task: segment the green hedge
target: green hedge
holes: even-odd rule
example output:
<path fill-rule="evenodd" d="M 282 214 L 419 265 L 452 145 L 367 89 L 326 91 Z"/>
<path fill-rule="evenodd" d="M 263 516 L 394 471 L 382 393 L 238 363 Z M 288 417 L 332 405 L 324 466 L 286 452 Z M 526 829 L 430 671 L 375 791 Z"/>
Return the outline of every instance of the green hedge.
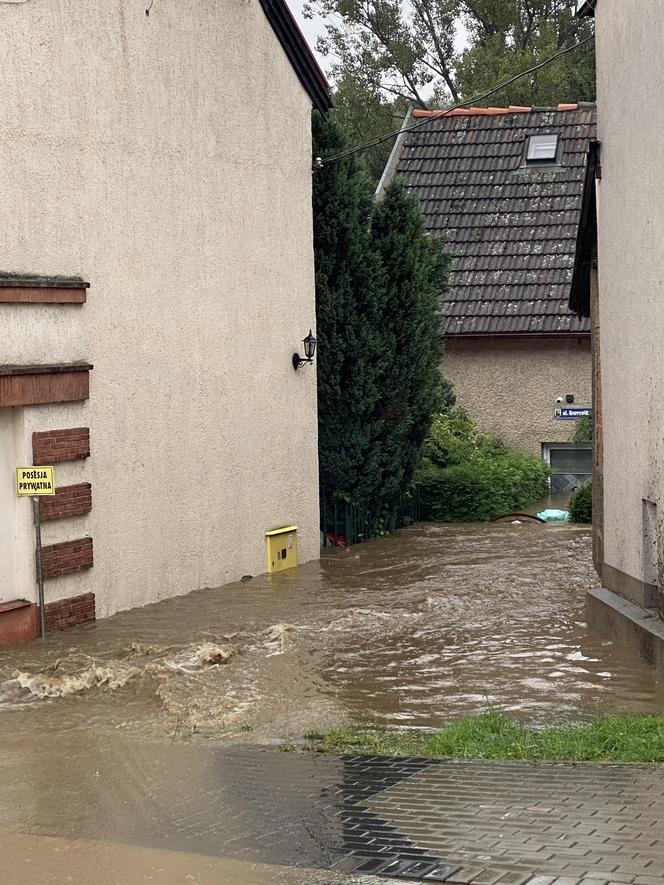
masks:
<path fill-rule="evenodd" d="M 417 475 L 417 482 L 420 488 L 423 518 L 439 521 L 484 521 L 522 508 L 548 495 L 549 468 L 542 460 L 528 453 L 509 449 L 494 436 L 481 432 L 461 409 L 454 408 L 443 414 L 436 416 L 424 448 L 424 456 Z"/>
<path fill-rule="evenodd" d="M 593 429 L 594 425 L 592 416 L 582 418 L 577 422 L 575 436 L 574 434 L 574 443 L 592 442 L 593 438 Z"/>
<path fill-rule="evenodd" d="M 570 522 L 587 524 L 592 523 L 592 482 L 578 489 L 571 497 L 569 504 L 570 518 Z"/>

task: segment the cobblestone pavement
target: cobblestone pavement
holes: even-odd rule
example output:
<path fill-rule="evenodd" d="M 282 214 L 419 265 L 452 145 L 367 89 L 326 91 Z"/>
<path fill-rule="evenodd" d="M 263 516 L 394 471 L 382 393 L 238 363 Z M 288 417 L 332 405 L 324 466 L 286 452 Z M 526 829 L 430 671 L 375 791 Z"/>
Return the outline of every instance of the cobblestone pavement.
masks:
<path fill-rule="evenodd" d="M 116 741 L 101 761 L 97 746 L 51 739 L 41 760 L 26 755 L 19 742 L 4 741 L 0 758 L 0 830 L 181 851 L 249 863 L 330 871 L 330 882 L 346 874 L 379 877 L 373 882 L 409 879 L 478 885 L 559 885 L 617 883 L 664 885 L 664 768 L 641 766 L 543 765 L 316 755 L 255 746 L 155 745 Z M 30 780 L 21 768 L 30 765 Z M 48 784 L 41 775 L 48 768 Z"/>

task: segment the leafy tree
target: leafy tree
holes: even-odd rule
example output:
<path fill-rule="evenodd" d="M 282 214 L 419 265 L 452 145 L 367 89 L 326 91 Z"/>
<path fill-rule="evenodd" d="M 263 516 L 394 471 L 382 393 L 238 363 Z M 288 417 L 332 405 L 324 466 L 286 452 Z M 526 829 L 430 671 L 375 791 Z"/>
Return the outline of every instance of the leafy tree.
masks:
<path fill-rule="evenodd" d="M 407 109 L 407 102 L 401 98 L 386 99 L 381 90 L 379 78 L 362 75 L 358 77 L 344 74 L 336 84 L 334 118 L 342 128 L 349 146 L 364 144 L 389 135 L 400 127 Z M 365 170 L 374 185 L 378 182 L 384 170 L 391 145 L 388 141 L 359 153 L 358 160 Z"/>
<path fill-rule="evenodd" d="M 538 64 L 561 50 L 569 47 L 592 34 L 592 26 L 588 20 L 575 18 L 576 3 L 571 0 L 469 0 L 460 5 L 466 8 L 464 22 L 469 34 L 469 46 L 458 55 L 455 65 L 457 87 L 463 99 L 469 99 L 488 90 L 513 76 Z M 533 74 L 518 80 L 506 89 L 494 94 L 485 104 L 500 105 L 508 104 L 550 106 L 560 103 L 595 99 L 595 74 L 594 45 L 586 44 Z"/>
<path fill-rule="evenodd" d="M 337 86 L 341 121 L 352 147 L 399 128 L 389 125 L 391 115 L 407 104 L 422 108 L 437 107 L 471 99 L 592 34 L 592 22 L 574 17 L 576 0 L 309 0 L 304 11 L 328 18 L 325 35 L 318 40 L 318 50 L 330 57 L 329 73 Z M 565 101 L 595 100 L 594 46 L 590 42 L 530 76 L 525 77 L 479 104 L 555 105 Z M 391 141 L 373 149 L 369 167 L 375 181 L 388 157 Z"/>

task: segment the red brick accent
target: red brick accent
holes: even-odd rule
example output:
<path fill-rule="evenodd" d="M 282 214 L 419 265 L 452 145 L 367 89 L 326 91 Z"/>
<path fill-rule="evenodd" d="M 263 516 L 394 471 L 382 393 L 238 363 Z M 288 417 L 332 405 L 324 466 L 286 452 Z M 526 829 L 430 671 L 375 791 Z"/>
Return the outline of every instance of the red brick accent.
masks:
<path fill-rule="evenodd" d="M 34 639 L 39 636 L 39 610 L 37 605 L 30 603 L 25 600 L 16 600 L 12 602 L 0 604 L 0 646 L 9 645 L 23 641 Z"/>
<path fill-rule="evenodd" d="M 45 546 L 42 549 L 42 570 L 44 579 L 54 578 L 93 567 L 93 543 L 92 538 L 87 537 Z"/>
<path fill-rule="evenodd" d="M 40 504 L 41 520 L 44 521 L 82 515 L 90 512 L 92 508 L 91 483 L 82 483 L 74 485 L 57 488 L 55 496 L 40 498 Z"/>
<path fill-rule="evenodd" d="M 38 465 L 49 465 L 61 462 L 82 459 L 90 456 L 90 429 L 85 427 L 33 433 L 33 464 Z"/>
<path fill-rule="evenodd" d="M 0 303 L 66 303 L 81 304 L 86 302 L 86 290 L 82 288 L 57 288 L 35 287 L 0 287 Z"/>
<path fill-rule="evenodd" d="M 45 604 L 45 620 L 47 632 L 62 631 L 77 625 L 95 621 L 96 617 L 95 608 L 95 593 L 88 593 L 81 595 Z"/>
<path fill-rule="evenodd" d="M 77 368 L 69 370 L 59 369 L 55 371 L 49 368 L 35 368 L 31 371 L 10 372 L 0 373 L 0 407 L 7 407 L 87 400 L 89 396 L 89 366 L 84 369 Z"/>

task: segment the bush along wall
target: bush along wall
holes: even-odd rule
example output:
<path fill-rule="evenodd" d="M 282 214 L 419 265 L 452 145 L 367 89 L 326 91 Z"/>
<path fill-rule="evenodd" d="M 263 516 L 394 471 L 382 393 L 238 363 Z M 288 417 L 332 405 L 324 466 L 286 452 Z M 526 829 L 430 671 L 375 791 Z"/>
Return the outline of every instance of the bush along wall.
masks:
<path fill-rule="evenodd" d="M 525 507 L 548 494 L 549 467 L 540 459 L 533 455 L 508 448 L 495 436 L 480 431 L 461 408 L 453 408 L 435 417 L 423 450 L 423 457 L 416 475 L 416 481 L 420 490 L 422 518 L 439 521 L 484 521 Z"/>
<path fill-rule="evenodd" d="M 578 489 L 571 497 L 569 503 L 570 521 L 576 523 L 588 524 L 592 522 L 592 482 Z"/>

